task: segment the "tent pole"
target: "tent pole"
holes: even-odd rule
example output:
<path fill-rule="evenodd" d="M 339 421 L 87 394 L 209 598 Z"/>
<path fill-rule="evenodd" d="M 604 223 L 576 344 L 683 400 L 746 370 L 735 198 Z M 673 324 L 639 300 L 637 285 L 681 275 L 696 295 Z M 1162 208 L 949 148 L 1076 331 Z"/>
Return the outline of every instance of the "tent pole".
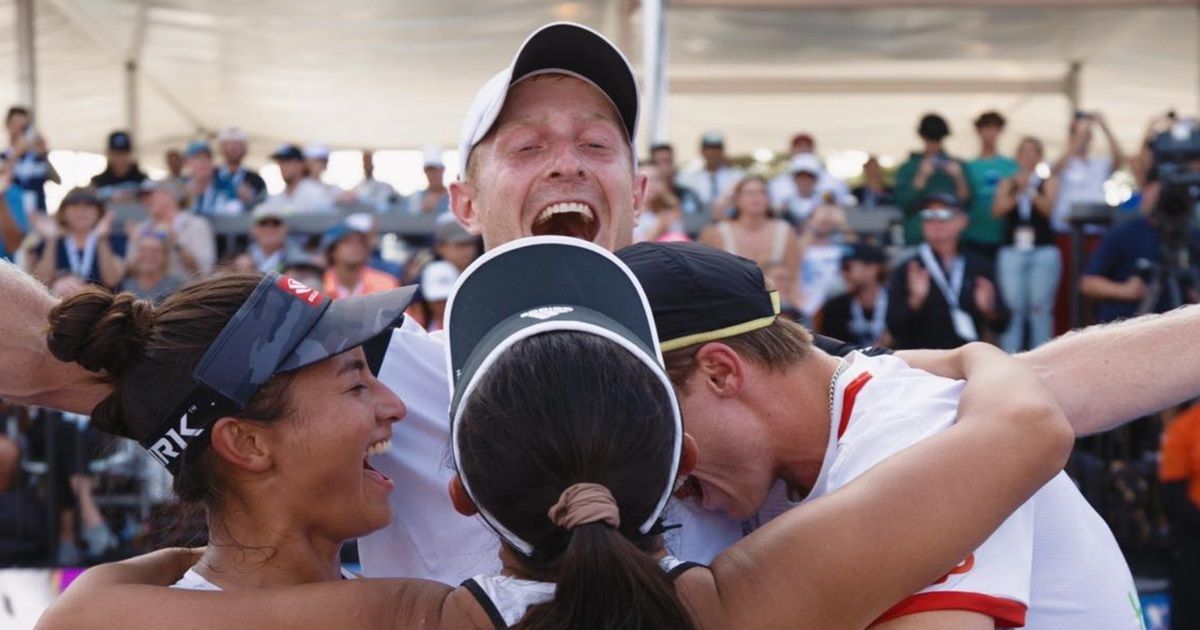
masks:
<path fill-rule="evenodd" d="M 33 0 L 15 0 L 15 37 L 17 45 L 17 90 L 19 102 L 27 107 L 36 114 L 36 58 L 34 21 L 35 17 Z"/>
<path fill-rule="evenodd" d="M 1075 112 L 1080 111 L 1082 107 L 1081 84 L 1082 66 L 1082 62 L 1076 60 L 1071 62 L 1069 68 L 1065 81 L 1065 92 L 1070 110 L 1068 113 L 1068 120 L 1073 119 Z"/>
<path fill-rule="evenodd" d="M 649 144 L 663 142 L 667 137 L 667 122 L 665 114 L 666 79 L 665 75 L 666 61 L 666 48 L 665 44 L 666 20 L 663 0 L 642 0 L 642 9 L 643 35 L 643 92 L 645 99 L 646 138 Z"/>
<path fill-rule="evenodd" d="M 140 116 L 138 96 L 139 75 L 138 64 L 134 58 L 128 58 L 124 64 L 125 110 L 125 126 L 128 132 L 135 140 L 134 146 L 135 150 L 141 144 L 137 141 L 140 137 Z"/>

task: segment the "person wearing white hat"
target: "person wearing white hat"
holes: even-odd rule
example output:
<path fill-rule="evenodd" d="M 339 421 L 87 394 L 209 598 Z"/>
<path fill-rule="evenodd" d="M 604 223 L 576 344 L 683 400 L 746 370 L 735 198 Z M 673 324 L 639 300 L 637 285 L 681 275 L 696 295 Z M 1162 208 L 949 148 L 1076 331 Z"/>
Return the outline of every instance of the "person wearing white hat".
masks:
<path fill-rule="evenodd" d="M 238 199 L 244 209 L 249 209 L 262 201 L 266 196 L 266 184 L 262 177 L 255 172 L 244 167 L 243 162 L 247 152 L 248 137 L 244 131 L 236 127 L 227 127 L 220 132 L 217 138 L 219 151 L 225 163 L 216 171 L 216 185 L 226 199 Z"/>
<path fill-rule="evenodd" d="M 795 223 L 801 225 L 810 217 L 814 209 L 824 203 L 826 195 L 819 187 L 819 182 L 823 172 L 823 168 L 818 158 L 812 154 L 798 154 L 791 159 L 788 172 L 793 184 L 793 193 L 784 199 L 780 207 L 783 213 Z"/>
<path fill-rule="evenodd" d="M 461 272 L 452 263 L 442 260 L 435 260 L 426 264 L 420 275 L 419 285 L 421 298 L 423 326 L 430 332 L 443 331 L 443 325 L 446 303 Z"/>
<path fill-rule="evenodd" d="M 450 205 L 449 192 L 444 181 L 445 168 L 441 147 L 433 146 L 427 146 L 422 150 L 423 164 L 423 170 L 428 184 L 424 189 L 417 191 L 410 197 L 408 208 L 410 213 L 422 215 L 432 214 L 441 215 L 449 211 Z"/>

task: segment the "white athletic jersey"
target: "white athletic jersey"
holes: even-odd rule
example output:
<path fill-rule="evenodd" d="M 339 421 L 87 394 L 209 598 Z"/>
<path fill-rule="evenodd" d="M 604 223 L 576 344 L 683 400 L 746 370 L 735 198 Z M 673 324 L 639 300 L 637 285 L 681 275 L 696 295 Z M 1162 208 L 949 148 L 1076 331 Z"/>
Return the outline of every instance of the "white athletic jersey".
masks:
<path fill-rule="evenodd" d="M 401 327 L 395 330 L 378 377 L 404 401 L 408 414 L 393 426 L 392 449 L 370 461 L 373 466 L 394 480 L 397 488 L 389 496 L 394 519 L 390 525 L 358 540 L 364 576 L 425 578 L 455 585 L 475 575 L 500 573 L 499 538 L 479 517 L 466 518 L 457 513 L 449 500 L 448 485 L 454 474 L 449 445 L 449 385 L 445 366 L 443 333 L 429 334 L 407 317 Z M 676 557 L 707 564 L 722 550 L 742 536 L 741 524 L 723 515 L 702 510 L 692 500 L 667 506 L 666 521 L 684 526 L 666 533 L 667 546 Z"/>
<path fill-rule="evenodd" d="M 1105 523 L 1088 504 L 1065 473 L 1060 473 L 1014 514 L 979 548 L 941 580 L 894 606 L 880 620 L 934 610 L 970 610 L 994 617 L 997 627 L 1027 627 L 1033 629 L 1125 630 L 1142 628 L 1132 577 L 1116 542 Z M 837 382 L 829 443 L 819 476 L 806 501 L 835 491 L 883 460 L 954 424 L 964 382 L 941 378 L 912 368 L 894 356 L 869 357 L 856 352 Z M 789 502 L 781 483 L 772 491 L 758 519 L 761 523 L 798 504 Z"/>
<path fill-rule="evenodd" d="M 182 578 L 169 587 L 187 590 L 221 591 L 222 589 L 204 577 L 194 568 L 189 568 Z M 358 576 L 344 568 L 340 568 L 342 579 L 357 579 Z"/>
<path fill-rule="evenodd" d="M 551 601 L 556 591 L 556 584 L 499 575 L 479 575 L 463 582 L 462 586 L 468 590 L 488 615 L 495 627 L 501 629 L 513 626 L 523 618 L 530 607 Z M 657 561 L 660 567 L 672 580 L 691 568 L 704 566 L 693 562 L 683 562 L 669 555 Z"/>

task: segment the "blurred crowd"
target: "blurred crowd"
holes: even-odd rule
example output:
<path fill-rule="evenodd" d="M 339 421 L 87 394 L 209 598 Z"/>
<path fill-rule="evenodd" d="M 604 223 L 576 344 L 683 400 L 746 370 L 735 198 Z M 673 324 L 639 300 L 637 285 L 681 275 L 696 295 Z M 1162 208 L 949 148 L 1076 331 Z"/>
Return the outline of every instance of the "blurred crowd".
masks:
<path fill-rule="evenodd" d="M 796 133 L 782 159 L 767 163 L 728 155 L 724 135 L 714 130 L 700 137 L 698 167 L 681 171 L 674 146 L 659 143 L 640 162 L 647 193 L 635 231 L 636 241 L 696 240 L 756 261 L 779 292 L 781 312 L 824 334 L 854 343 L 895 348 L 952 348 L 973 341 L 992 342 L 1013 353 L 1036 347 L 1072 327 L 1165 310 L 1200 301 L 1193 278 L 1200 255 L 1200 235 L 1193 224 L 1174 220 L 1188 200 L 1161 184 L 1151 142 L 1182 122 L 1168 114 L 1151 121 L 1136 152 L 1126 153 L 1100 111 L 1077 112 L 1068 126 L 1062 154 L 1047 155 L 1041 138 L 1007 136 L 1005 116 L 990 110 L 974 119 L 975 155 L 952 155 L 944 144 L 952 132 L 945 118 L 931 112 L 916 121 L 913 152 L 893 170 L 871 155 L 856 181 L 843 181 L 828 171 L 813 133 Z M 92 283 L 159 301 L 193 279 L 237 270 L 285 273 L 337 299 L 418 283 L 421 295 L 408 314 L 429 329 L 440 329 L 446 300 L 458 275 L 482 252 L 482 242 L 453 219 L 441 150 L 423 152 L 425 188 L 406 196 L 375 177 L 372 152 L 362 152 L 362 181 L 348 191 L 327 182 L 330 146 L 285 144 L 272 151 L 284 188 L 270 195 L 262 175 L 246 165 L 248 136 L 236 127 L 165 153 L 166 176 L 151 180 L 137 163 L 133 136 L 121 130 L 107 136 L 105 169 L 48 209 L 45 184 L 59 181 L 44 137 L 32 126 L 30 112 L 14 106 L 5 117 L 8 140 L 0 170 L 0 254 L 26 269 L 59 297 Z M 92 562 L 156 545 L 160 509 L 171 504 L 168 478 L 132 444 L 108 444 L 80 417 L 45 410 L 4 407 L 0 429 L 0 564 Z M 1161 555 L 1184 547 L 1167 543 L 1171 531 L 1200 543 L 1200 437 L 1193 409 L 1170 429 L 1171 449 L 1159 460 L 1164 418 L 1148 418 L 1116 433 L 1081 441 L 1070 472 L 1131 554 Z M 396 214 L 433 217 L 429 234 L 393 234 L 378 229 L 381 216 Z M 1106 184 L 1120 171 L 1135 182 L 1134 195 L 1115 209 L 1107 204 Z M 224 216 L 248 216 L 246 232 L 222 239 L 213 226 Z M 320 231 L 288 229 L 305 216 L 323 217 Z"/>

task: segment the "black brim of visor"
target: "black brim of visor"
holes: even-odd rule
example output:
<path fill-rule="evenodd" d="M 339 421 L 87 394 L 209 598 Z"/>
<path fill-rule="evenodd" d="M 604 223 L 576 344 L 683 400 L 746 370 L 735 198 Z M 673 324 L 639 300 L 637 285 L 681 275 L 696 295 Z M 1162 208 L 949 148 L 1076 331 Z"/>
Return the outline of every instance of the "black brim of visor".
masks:
<path fill-rule="evenodd" d="M 474 353 L 478 351 L 484 339 L 510 317 L 536 323 L 570 315 L 575 309 L 586 309 L 599 314 L 621 326 L 651 357 L 659 358 L 657 336 L 648 302 L 632 273 L 610 253 L 590 243 L 573 238 L 545 236 L 523 238 L 490 251 L 469 267 L 460 277 L 448 302 L 445 319 L 449 340 L 448 358 L 452 384 L 456 391 L 471 378 L 466 370 Z"/>

